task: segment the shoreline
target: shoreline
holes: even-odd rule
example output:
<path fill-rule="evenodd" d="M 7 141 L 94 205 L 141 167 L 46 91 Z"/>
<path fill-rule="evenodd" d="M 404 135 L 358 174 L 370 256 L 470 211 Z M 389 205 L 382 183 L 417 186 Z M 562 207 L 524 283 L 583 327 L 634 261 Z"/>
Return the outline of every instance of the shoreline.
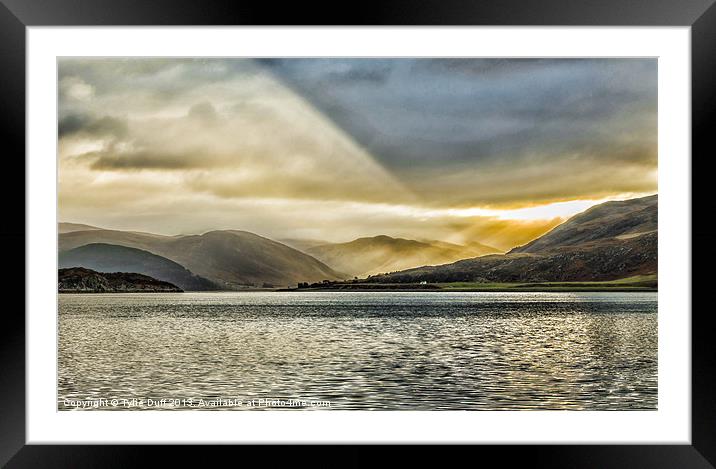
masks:
<path fill-rule="evenodd" d="M 567 288 L 563 287 L 547 288 L 513 288 L 508 287 L 504 288 L 467 288 L 463 289 L 455 288 L 424 288 L 420 289 L 400 288 L 386 288 L 382 289 L 372 288 L 317 288 L 285 289 L 273 290 L 279 292 L 381 292 L 433 292 L 448 293 L 471 292 L 488 292 L 503 293 L 526 292 L 534 293 L 543 292 L 557 292 L 561 293 L 578 292 L 658 292 L 658 288 L 638 287 L 633 287 L 593 288 L 583 287 Z"/>
<path fill-rule="evenodd" d="M 426 289 L 394 288 L 379 289 L 371 288 L 318 288 L 314 289 L 308 288 L 279 289 L 269 290 L 264 289 L 246 290 L 208 290 L 186 291 L 118 291 L 114 292 L 108 291 L 58 291 L 58 294 L 67 295 L 87 294 L 91 295 L 114 294 L 136 294 L 145 293 L 149 294 L 172 293 L 176 294 L 189 293 L 255 293 L 259 292 L 272 293 L 331 292 L 370 292 L 374 293 L 391 292 L 408 293 L 412 292 L 449 293 L 474 292 L 515 293 L 523 292 L 528 293 L 557 293 L 610 292 L 620 293 L 629 292 L 651 292 L 658 293 L 658 289 L 641 287 L 587 288 L 580 288 L 471 288 L 467 289 L 449 288 L 430 288 Z"/>
<path fill-rule="evenodd" d="M 133 293 L 223 293 L 221 294 L 256 292 L 291 292 L 295 293 L 306 292 L 431 292 L 447 293 L 456 292 L 488 292 L 501 293 L 524 292 L 536 293 L 543 292 L 567 293 L 572 292 L 658 292 L 658 282 L 655 278 L 633 277 L 632 278 L 612 281 L 556 282 L 514 283 L 492 283 L 464 282 L 420 284 L 416 283 L 325 283 L 279 288 L 249 288 L 218 290 L 196 290 L 188 291 L 152 290 L 148 289 L 142 290 L 95 291 L 89 290 L 59 290 L 59 294 L 110 294 Z"/>

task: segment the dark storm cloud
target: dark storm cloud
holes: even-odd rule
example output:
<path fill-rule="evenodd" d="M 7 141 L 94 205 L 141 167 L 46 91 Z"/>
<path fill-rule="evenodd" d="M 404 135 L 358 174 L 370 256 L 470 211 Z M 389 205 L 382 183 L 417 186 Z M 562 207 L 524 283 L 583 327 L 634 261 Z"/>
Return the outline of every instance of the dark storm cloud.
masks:
<path fill-rule="evenodd" d="M 403 169 L 445 170 L 451 168 L 541 164 L 566 159 L 588 159 L 603 164 L 624 163 L 628 154 L 635 155 L 634 163 L 656 165 L 656 95 L 657 65 L 655 59 L 406 59 L 313 58 L 309 59 L 258 59 L 251 61 L 228 59 L 123 59 L 63 60 L 59 69 L 60 81 L 80 79 L 101 96 L 131 96 L 134 110 L 153 111 L 194 93 L 199 100 L 204 86 L 231 81 L 233 77 L 269 72 L 303 96 L 399 178 Z M 61 102 L 68 116 L 60 122 L 60 137 L 75 132 L 94 134 L 116 132 L 119 138 L 126 134 L 126 123 L 109 117 L 91 120 L 79 114 L 86 104 L 63 94 L 72 87 L 61 88 Z M 217 110 L 208 103 L 195 103 L 189 113 L 210 125 L 216 118 Z M 238 110 L 244 104 L 231 103 Z"/>
<path fill-rule="evenodd" d="M 372 59 L 368 60 L 348 58 L 340 59 L 256 59 L 257 63 L 275 71 L 280 75 L 288 74 L 298 76 L 307 81 L 315 80 L 325 83 L 359 83 L 363 82 L 372 83 L 383 83 L 389 78 L 394 66 L 394 59 Z"/>
<path fill-rule="evenodd" d="M 111 151 L 93 152 L 83 155 L 84 159 L 92 160 L 90 167 L 96 170 L 110 170 L 137 171 L 145 169 L 162 170 L 168 170 L 189 169 L 197 166 L 197 160 L 205 155 L 198 153 L 189 152 L 183 153 L 165 153 L 154 151 L 135 151 L 118 153 L 110 150 Z"/>
<path fill-rule="evenodd" d="M 71 135 L 80 134 L 91 137 L 113 137 L 118 139 L 125 138 L 128 134 L 128 126 L 127 119 L 118 118 L 110 116 L 103 116 L 98 118 L 85 114 L 69 114 L 59 119 L 58 126 L 58 134 L 60 138 L 66 137 Z"/>
<path fill-rule="evenodd" d="M 578 157 L 605 164 L 624 161 L 626 156 L 633 155 L 636 163 L 656 164 L 657 63 L 655 59 L 403 59 L 383 60 L 361 59 L 285 59 L 271 61 L 269 67 L 273 73 L 299 92 L 351 135 L 385 165 L 398 173 L 404 168 L 429 168 L 464 165 L 525 164 Z M 368 82 L 361 77 L 370 75 L 372 69 L 381 79 Z"/>

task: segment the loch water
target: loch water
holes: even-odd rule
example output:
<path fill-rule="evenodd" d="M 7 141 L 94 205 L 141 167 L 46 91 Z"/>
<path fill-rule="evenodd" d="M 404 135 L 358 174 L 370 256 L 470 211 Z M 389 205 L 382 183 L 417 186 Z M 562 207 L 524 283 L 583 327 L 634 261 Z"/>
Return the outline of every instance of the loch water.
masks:
<path fill-rule="evenodd" d="M 141 294 L 59 294 L 58 373 L 58 410 L 299 410 L 652 410 L 657 408 L 657 293 L 646 292 L 560 293 L 394 292 L 223 292 L 219 293 Z"/>

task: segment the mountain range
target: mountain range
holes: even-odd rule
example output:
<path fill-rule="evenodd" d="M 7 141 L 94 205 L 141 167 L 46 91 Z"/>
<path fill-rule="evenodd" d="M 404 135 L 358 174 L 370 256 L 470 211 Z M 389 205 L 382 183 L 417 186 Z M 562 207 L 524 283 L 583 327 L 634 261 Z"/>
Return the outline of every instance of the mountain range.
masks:
<path fill-rule="evenodd" d="M 92 229 L 59 233 L 59 257 L 61 265 L 95 268 L 103 272 L 128 270 L 152 276 L 161 280 L 176 281 L 179 286 L 186 289 L 209 289 L 232 290 L 250 287 L 270 287 L 294 285 L 301 281 L 339 280 L 346 277 L 311 256 L 272 240 L 245 231 L 213 231 L 199 235 L 168 236 L 137 232 L 99 229 Z M 110 246 L 133 248 L 132 250 L 110 248 Z"/>
<path fill-rule="evenodd" d="M 344 243 L 330 243 L 314 240 L 284 240 L 300 249 L 249 232 L 235 230 L 213 231 L 198 235 L 167 236 L 141 232 L 112 230 L 72 223 L 59 223 L 59 264 L 60 268 L 83 267 L 100 273 L 132 272 L 149 276 L 175 285 L 184 290 L 233 290 L 255 287 L 268 288 L 294 286 L 299 283 L 338 282 L 356 277 L 371 277 L 364 281 L 373 283 L 516 282 L 528 283 L 612 280 L 657 273 L 657 231 L 658 197 L 654 196 L 603 203 L 571 218 L 544 235 L 505 254 L 494 248 L 475 241 L 464 245 L 436 241 L 403 239 L 386 236 L 365 237 Z"/>
<path fill-rule="evenodd" d="M 339 281 L 354 277 L 399 270 L 422 265 L 434 265 L 500 251 L 476 242 L 464 246 L 437 241 L 420 241 L 380 236 L 359 239 L 346 243 L 328 243 L 324 241 L 298 240 L 285 241 L 302 246 L 302 250 L 248 232 L 232 230 L 212 231 L 199 235 L 168 236 L 142 232 L 113 230 L 72 223 L 59 223 L 59 268 L 82 267 L 102 272 L 136 272 L 175 284 L 186 291 L 205 290 L 232 290 L 250 287 L 288 287 L 303 282 Z"/>

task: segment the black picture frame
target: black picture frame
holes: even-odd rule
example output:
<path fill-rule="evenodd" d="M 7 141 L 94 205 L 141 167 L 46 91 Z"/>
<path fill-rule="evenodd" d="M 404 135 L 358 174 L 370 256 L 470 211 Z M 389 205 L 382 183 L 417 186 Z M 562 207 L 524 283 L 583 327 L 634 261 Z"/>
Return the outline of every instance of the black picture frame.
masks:
<path fill-rule="evenodd" d="M 649 445 L 487 446 L 471 447 L 472 457 L 488 458 L 493 455 L 507 463 L 521 461 L 552 467 L 716 467 L 716 387 L 713 379 L 716 366 L 716 348 L 711 345 L 714 323 L 709 307 L 693 308 L 709 288 L 707 270 L 716 238 L 706 219 L 716 207 L 715 198 L 706 191 L 707 178 L 713 177 L 710 151 L 712 138 L 711 124 L 716 102 L 716 7 L 713 0 L 529 0 L 475 1 L 445 0 L 360 2 L 350 5 L 336 5 L 335 10 L 327 10 L 324 4 L 287 3 L 279 5 L 267 2 L 176 0 L 137 1 L 129 0 L 0 0 L 0 117 L 6 179 L 0 186 L 6 218 L 0 227 L 0 236 L 7 247 L 25 244 L 25 205 L 20 203 L 18 193 L 24 193 L 25 156 L 25 90 L 26 26 L 232 25 L 408 25 L 681 26 L 691 26 L 692 102 L 692 252 L 699 254 L 692 257 L 692 433 L 692 445 Z M 9 467 L 74 467 L 135 466 L 153 455 L 172 455 L 188 462 L 207 463 L 209 457 L 225 457 L 233 448 L 228 446 L 196 452 L 187 447 L 160 447 L 121 445 L 68 446 L 25 445 L 25 320 L 18 307 L 7 306 L 2 314 L 0 392 L 0 463 Z M 16 288 L 20 271 L 25 272 L 24 253 L 18 249 L 6 248 L 5 260 L 13 262 L 2 269 L 6 285 Z M 342 465 L 375 462 L 359 447 L 333 447 L 341 452 Z M 271 461 L 283 454 L 295 462 L 304 456 L 316 463 L 326 456 L 304 447 L 271 454 Z M 413 447 L 408 453 L 429 462 L 424 449 Z M 381 462 L 405 462 L 404 456 L 386 456 Z M 439 460 L 443 463 L 455 452 L 440 451 Z M 7 294 L 19 298 L 20 292 L 13 291 Z M 684 164 L 689 164 L 689 155 L 683 155 Z"/>

